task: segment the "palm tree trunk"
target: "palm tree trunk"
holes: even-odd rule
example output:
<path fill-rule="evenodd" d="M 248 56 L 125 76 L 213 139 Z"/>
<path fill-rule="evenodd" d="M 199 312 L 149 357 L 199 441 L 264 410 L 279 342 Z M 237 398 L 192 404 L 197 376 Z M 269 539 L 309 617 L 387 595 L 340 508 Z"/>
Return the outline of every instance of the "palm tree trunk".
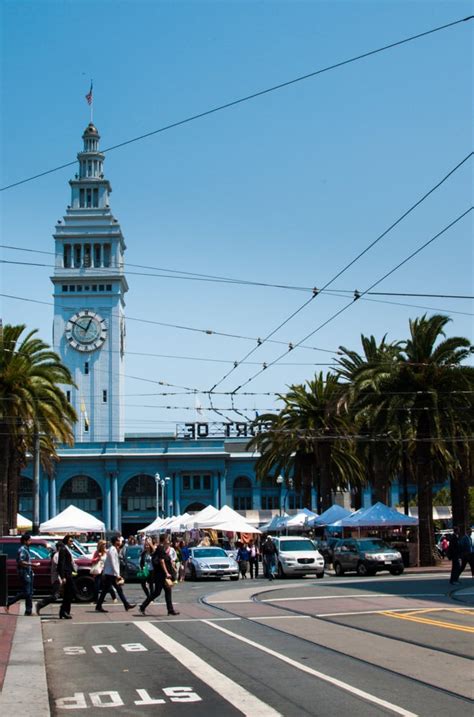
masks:
<path fill-rule="evenodd" d="M 469 525 L 469 447 L 459 442 L 457 449 L 460 466 L 452 475 L 450 480 L 451 490 L 452 517 L 453 525 L 457 525 L 461 528 L 462 535 Z"/>
<path fill-rule="evenodd" d="M 425 439 L 429 438 L 429 432 L 424 425 L 420 425 L 417 437 L 419 439 L 416 445 L 416 474 L 418 490 L 418 509 L 419 527 L 420 561 L 420 566 L 430 566 L 435 564 L 434 553 L 434 532 L 433 515 L 431 450 L 429 441 Z"/>
<path fill-rule="evenodd" d="M 9 531 L 8 508 L 8 477 L 9 469 L 10 447 L 10 437 L 8 434 L 8 427 L 5 422 L 0 422 L 0 525 L 1 535 L 8 535 Z"/>
<path fill-rule="evenodd" d="M 16 528 L 17 524 L 18 502 L 18 495 L 19 477 L 20 465 L 18 452 L 14 443 L 10 443 L 10 453 L 8 467 L 8 493 L 7 514 L 7 518 L 10 528 Z"/>
<path fill-rule="evenodd" d="M 324 511 L 331 507 L 333 502 L 332 497 L 333 487 L 331 477 L 331 447 L 323 442 L 319 447 L 318 452 L 320 475 L 320 480 L 321 498 L 320 500 L 321 510 Z"/>

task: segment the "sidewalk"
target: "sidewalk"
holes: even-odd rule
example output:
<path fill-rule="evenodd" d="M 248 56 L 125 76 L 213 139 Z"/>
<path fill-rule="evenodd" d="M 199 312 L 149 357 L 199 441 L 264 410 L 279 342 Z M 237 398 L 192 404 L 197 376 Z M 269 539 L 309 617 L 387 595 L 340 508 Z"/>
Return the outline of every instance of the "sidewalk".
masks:
<path fill-rule="evenodd" d="M 21 713 L 22 717 L 50 717 L 48 693 L 41 624 L 40 618 L 35 616 L 27 617 L 19 612 L 19 608 L 16 604 L 11 610 L 11 614 L 6 615 L 1 607 L 0 624 L 0 714 L 9 715 Z"/>

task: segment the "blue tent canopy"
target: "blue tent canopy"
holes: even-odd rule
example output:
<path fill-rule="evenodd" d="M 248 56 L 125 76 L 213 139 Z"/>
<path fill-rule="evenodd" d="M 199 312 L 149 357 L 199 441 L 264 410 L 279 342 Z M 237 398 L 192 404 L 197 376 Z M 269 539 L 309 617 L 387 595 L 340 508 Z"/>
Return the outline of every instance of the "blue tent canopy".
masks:
<path fill-rule="evenodd" d="M 338 527 L 387 527 L 418 526 L 418 519 L 400 513 L 395 509 L 387 506 L 379 502 L 368 508 L 361 509 L 337 522 Z"/>
<path fill-rule="evenodd" d="M 312 519 L 308 521 L 308 525 L 312 527 L 317 526 L 324 526 L 333 524 L 336 521 L 341 520 L 351 515 L 350 511 L 337 504 L 333 504 L 332 506 L 325 511 L 319 516 Z"/>

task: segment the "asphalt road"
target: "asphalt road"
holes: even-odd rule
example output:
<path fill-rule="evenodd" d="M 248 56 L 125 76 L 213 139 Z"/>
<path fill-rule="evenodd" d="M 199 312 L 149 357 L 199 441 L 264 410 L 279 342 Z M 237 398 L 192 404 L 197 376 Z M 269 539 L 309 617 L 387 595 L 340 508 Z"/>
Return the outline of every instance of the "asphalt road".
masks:
<path fill-rule="evenodd" d="M 398 577 L 380 576 L 361 579 L 352 577 L 298 580 L 183 583 L 173 589 L 174 604 L 180 615 L 168 618 L 162 601 L 150 606 L 144 618 L 135 610 L 126 613 L 121 605 L 106 604 L 108 614 L 96 613 L 93 605 L 73 605 L 73 621 L 59 621 L 54 605 L 41 614 L 52 715 L 102 714 L 104 707 L 119 710 L 119 715 L 157 714 L 164 715 L 236 715 L 302 717 L 306 715 L 332 716 L 348 713 L 353 717 L 379 715 L 451 715 L 473 712 L 473 688 L 474 580 L 462 579 L 462 602 L 457 590 L 453 592 L 445 575 L 405 575 Z M 126 595 L 133 600 L 142 598 L 141 586 L 126 584 Z"/>

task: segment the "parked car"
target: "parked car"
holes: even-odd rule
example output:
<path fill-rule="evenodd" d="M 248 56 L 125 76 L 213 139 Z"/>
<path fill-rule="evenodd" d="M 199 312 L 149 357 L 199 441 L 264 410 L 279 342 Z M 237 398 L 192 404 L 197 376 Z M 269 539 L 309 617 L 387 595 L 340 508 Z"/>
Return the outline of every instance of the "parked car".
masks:
<path fill-rule="evenodd" d="M 32 536 L 30 550 L 34 575 L 34 589 L 39 592 L 49 592 L 51 585 L 51 558 L 54 552 L 56 541 L 62 537 L 40 536 Z M 73 554 L 78 570 L 73 580 L 76 599 L 82 602 L 88 602 L 92 600 L 94 593 L 94 579 L 90 576 L 91 558 L 84 555 L 72 545 Z M 6 536 L 0 538 L 0 551 L 7 555 L 7 571 L 9 592 L 16 592 L 21 585 L 17 570 L 16 558 L 20 542 L 20 536 Z"/>
<path fill-rule="evenodd" d="M 356 571 L 360 576 L 373 575 L 380 571 L 387 570 L 394 575 L 399 575 L 403 573 L 404 567 L 401 553 L 380 539 L 376 538 L 365 538 L 361 539 L 348 539 L 340 540 L 334 548 L 334 569 L 337 576 L 343 575 L 347 571 Z"/>
<path fill-rule="evenodd" d="M 196 547 L 190 548 L 190 556 L 187 562 L 185 577 L 192 580 L 197 580 L 203 578 L 219 578 L 228 577 L 232 580 L 236 581 L 239 577 L 239 571 L 238 564 L 234 558 L 228 555 L 223 548 L 210 546 L 212 547 Z"/>
<path fill-rule="evenodd" d="M 282 536 L 280 537 L 272 537 L 277 549 L 277 567 L 279 577 L 283 578 L 289 576 L 303 576 L 309 574 L 316 575 L 317 578 L 323 578 L 324 574 L 324 558 L 318 550 L 311 539 L 303 537 Z"/>
<path fill-rule="evenodd" d="M 140 568 L 140 560 L 143 549 L 141 545 L 128 545 L 126 544 L 119 553 L 121 574 L 124 579 L 130 581 L 137 580 L 137 573 Z"/>

